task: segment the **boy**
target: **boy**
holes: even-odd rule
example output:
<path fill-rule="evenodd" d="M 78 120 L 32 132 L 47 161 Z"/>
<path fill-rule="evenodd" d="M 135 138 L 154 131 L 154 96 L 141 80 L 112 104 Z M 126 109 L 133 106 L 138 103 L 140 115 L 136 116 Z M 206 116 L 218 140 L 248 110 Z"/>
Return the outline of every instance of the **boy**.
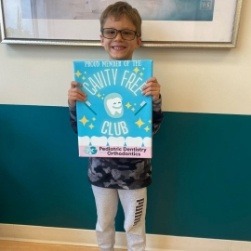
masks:
<path fill-rule="evenodd" d="M 124 228 L 126 232 L 127 240 L 128 250 L 133 251 L 144 251 L 146 242 L 145 237 L 145 221 L 147 192 L 146 188 L 151 182 L 151 159 L 106 158 L 99 158 L 89 158 L 88 176 L 94 194 L 97 211 L 97 219 L 96 230 L 98 245 L 102 251 L 114 251 L 115 235 L 114 221 L 117 212 L 118 202 L 120 200 L 123 208 L 125 217 Z M 100 19 L 101 31 L 101 44 L 109 55 L 111 60 L 131 60 L 134 52 L 141 44 L 141 18 L 137 10 L 125 2 L 118 2 L 107 7 L 101 15 Z M 160 86 L 155 78 L 153 77 L 147 81 L 142 91 L 143 95 L 151 95 L 153 102 L 153 133 L 156 133 L 159 128 L 163 118 L 161 106 Z M 70 113 L 70 117 L 73 129 L 77 131 L 76 120 L 76 101 L 84 101 L 87 99 L 86 94 L 79 89 L 77 82 L 72 82 L 68 94 L 68 98 Z"/>

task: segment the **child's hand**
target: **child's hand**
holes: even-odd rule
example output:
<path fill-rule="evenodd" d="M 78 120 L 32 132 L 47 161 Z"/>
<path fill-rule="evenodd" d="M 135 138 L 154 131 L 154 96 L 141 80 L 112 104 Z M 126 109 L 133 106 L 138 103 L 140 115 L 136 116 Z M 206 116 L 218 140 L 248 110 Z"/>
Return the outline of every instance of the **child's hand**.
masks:
<path fill-rule="evenodd" d="M 160 95 L 160 86 L 156 78 L 154 77 L 151 78 L 147 81 L 145 86 L 144 86 L 142 90 L 143 94 L 147 96 L 151 95 L 153 98 L 153 100 L 155 100 L 159 99 Z"/>
<path fill-rule="evenodd" d="M 78 84 L 77 82 L 73 81 L 71 82 L 71 86 L 69 90 L 68 91 L 68 102 L 69 106 L 73 107 L 74 106 L 76 105 L 76 101 L 85 101 L 86 99 L 86 94 L 79 89 Z"/>

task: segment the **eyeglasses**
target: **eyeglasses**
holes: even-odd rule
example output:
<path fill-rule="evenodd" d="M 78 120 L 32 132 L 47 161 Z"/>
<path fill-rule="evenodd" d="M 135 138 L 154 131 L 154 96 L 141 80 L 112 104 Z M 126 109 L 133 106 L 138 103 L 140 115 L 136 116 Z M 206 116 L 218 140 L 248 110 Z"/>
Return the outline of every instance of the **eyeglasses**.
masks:
<path fill-rule="evenodd" d="M 103 36 L 108 39 L 112 39 L 116 37 L 118 33 L 120 33 L 122 38 L 125 40 L 134 40 L 137 35 L 137 32 L 132 30 L 126 29 L 122 30 L 118 30 L 113 28 L 103 28 L 101 31 Z"/>

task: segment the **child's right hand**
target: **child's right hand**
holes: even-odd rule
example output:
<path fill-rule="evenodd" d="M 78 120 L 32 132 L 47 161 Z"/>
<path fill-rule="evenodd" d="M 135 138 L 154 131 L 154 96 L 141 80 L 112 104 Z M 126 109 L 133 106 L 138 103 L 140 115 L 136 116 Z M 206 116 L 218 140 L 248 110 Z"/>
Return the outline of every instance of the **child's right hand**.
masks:
<path fill-rule="evenodd" d="M 71 84 L 71 86 L 69 90 L 68 91 L 68 103 L 70 107 L 72 107 L 76 105 L 76 101 L 85 101 L 86 99 L 86 94 L 81 90 L 80 89 L 78 86 L 79 85 L 76 81 L 72 81 Z"/>

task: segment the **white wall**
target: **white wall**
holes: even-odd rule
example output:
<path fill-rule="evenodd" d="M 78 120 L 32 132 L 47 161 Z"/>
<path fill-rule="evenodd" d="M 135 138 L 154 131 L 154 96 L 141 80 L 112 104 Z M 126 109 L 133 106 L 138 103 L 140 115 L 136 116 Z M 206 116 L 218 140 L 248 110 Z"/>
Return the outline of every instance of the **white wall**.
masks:
<path fill-rule="evenodd" d="M 135 58 L 152 58 L 155 63 L 154 72 L 162 86 L 162 92 L 164 99 L 164 111 L 198 112 L 207 113 L 251 114 L 251 70 L 250 66 L 251 58 L 251 16 L 247 9 L 251 9 L 251 1 L 243 1 L 243 5 L 237 47 L 233 49 L 214 49 L 146 48 L 142 48 L 136 52 Z M 0 104 L 19 104 L 65 106 L 67 105 L 67 92 L 72 76 L 72 67 L 71 63 L 73 59 L 104 59 L 108 58 L 102 48 L 82 47 L 43 46 L 27 45 L 12 45 L 0 44 Z"/>

